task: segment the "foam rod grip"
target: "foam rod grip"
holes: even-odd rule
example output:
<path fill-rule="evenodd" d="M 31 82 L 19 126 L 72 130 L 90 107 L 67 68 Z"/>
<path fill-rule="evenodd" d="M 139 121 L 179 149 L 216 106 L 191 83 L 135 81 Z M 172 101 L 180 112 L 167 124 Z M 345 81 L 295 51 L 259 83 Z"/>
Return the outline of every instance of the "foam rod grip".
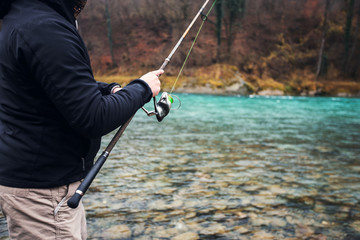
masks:
<path fill-rule="evenodd" d="M 82 197 L 83 196 L 78 193 L 75 193 L 67 202 L 67 204 L 69 207 L 74 209 L 77 208 Z"/>

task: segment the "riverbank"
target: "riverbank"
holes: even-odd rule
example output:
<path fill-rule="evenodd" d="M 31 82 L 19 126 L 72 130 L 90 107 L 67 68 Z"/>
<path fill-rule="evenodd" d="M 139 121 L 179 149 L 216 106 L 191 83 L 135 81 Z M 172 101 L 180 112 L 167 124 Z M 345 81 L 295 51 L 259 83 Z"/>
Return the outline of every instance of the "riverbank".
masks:
<path fill-rule="evenodd" d="M 241 73 L 237 67 L 230 65 L 220 64 L 216 64 L 211 66 L 188 70 L 181 76 L 176 84 L 174 91 L 184 93 L 210 94 L 221 95 L 242 95 L 246 96 L 250 95 L 271 96 L 325 96 L 348 97 L 360 97 L 360 82 L 339 79 L 335 75 L 330 79 L 323 79 L 315 80 L 315 75 L 305 71 L 294 73 L 285 79 L 278 80 L 265 76 L 259 77 L 253 74 Z M 98 81 L 109 82 L 117 82 L 122 85 L 125 85 L 134 79 L 138 78 L 140 74 L 132 74 L 113 72 L 111 74 L 103 75 L 97 75 L 96 78 Z M 176 72 L 169 70 L 161 78 L 163 91 L 170 91 L 176 80 Z"/>

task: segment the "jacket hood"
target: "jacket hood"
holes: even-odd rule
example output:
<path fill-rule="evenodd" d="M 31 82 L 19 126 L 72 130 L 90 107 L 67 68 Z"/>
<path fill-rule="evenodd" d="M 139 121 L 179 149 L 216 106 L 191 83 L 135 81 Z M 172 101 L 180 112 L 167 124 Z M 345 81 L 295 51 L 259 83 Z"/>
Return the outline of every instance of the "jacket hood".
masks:
<path fill-rule="evenodd" d="M 52 7 L 68 20 L 72 22 L 80 13 L 85 6 L 87 1 L 88 0 L 39 0 L 41 1 L 52 6 Z M 11 5 L 12 1 L 13 2 L 17 0 L 0 0 L 0 19 L 4 19 L 2 18 L 9 12 Z"/>
<path fill-rule="evenodd" d="M 0 0 L 0 19 L 4 19 L 3 18 L 8 12 L 10 8 L 11 4 L 14 1 L 12 0 Z"/>

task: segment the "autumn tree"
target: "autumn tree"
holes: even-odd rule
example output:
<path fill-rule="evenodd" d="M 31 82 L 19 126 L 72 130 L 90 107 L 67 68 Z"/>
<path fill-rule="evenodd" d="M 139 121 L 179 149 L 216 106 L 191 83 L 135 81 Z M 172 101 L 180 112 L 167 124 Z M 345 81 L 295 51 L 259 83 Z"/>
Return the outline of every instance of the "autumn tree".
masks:
<path fill-rule="evenodd" d="M 347 4 L 347 15 L 345 28 L 344 35 L 344 46 L 343 65 L 343 73 L 346 74 L 347 74 L 348 64 L 349 58 L 349 54 L 351 38 L 352 23 L 353 17 L 354 5 L 355 1 L 353 0 L 349 0 L 349 1 Z"/>
<path fill-rule="evenodd" d="M 316 78 L 317 80 L 322 71 L 324 63 L 324 54 L 325 42 L 328 29 L 328 19 L 330 4 L 330 0 L 326 0 L 325 8 L 324 13 L 323 27 L 322 34 L 320 49 L 319 53 L 319 57 L 317 67 L 316 76 Z"/>
<path fill-rule="evenodd" d="M 236 37 L 238 31 L 237 31 L 241 25 L 240 21 L 244 18 L 245 14 L 246 4 L 246 0 L 227 0 L 225 1 L 226 11 L 225 26 L 227 42 L 227 52 L 228 58 L 231 58 L 231 53 L 233 48 L 233 44 Z"/>
<path fill-rule="evenodd" d="M 220 62 L 221 60 L 221 51 L 222 33 L 223 20 L 224 12 L 224 1 L 226 0 L 218 0 L 215 7 L 216 17 L 216 37 L 217 41 L 216 56 L 216 62 Z"/>
<path fill-rule="evenodd" d="M 111 18 L 109 8 L 109 0 L 105 0 L 105 17 L 107 25 L 107 33 L 109 45 L 110 52 L 112 63 L 112 67 L 116 67 L 117 65 L 115 59 L 113 45 L 112 31 Z"/>
<path fill-rule="evenodd" d="M 358 38 L 360 26 L 360 5 L 358 5 L 356 13 L 357 15 L 357 19 L 355 28 L 353 36 L 354 41 L 353 39 L 351 50 L 349 55 L 347 67 L 346 72 L 347 73 L 355 80 L 358 75 L 359 68 L 360 62 L 360 55 L 358 49 L 358 42 L 359 36 Z M 355 54 L 358 54 L 358 57 L 356 58 L 357 55 Z"/>

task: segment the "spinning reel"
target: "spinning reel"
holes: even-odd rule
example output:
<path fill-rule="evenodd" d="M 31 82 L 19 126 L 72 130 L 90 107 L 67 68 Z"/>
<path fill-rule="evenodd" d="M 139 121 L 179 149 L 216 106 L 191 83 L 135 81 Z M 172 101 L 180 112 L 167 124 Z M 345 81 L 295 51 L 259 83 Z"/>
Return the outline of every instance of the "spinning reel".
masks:
<path fill-rule="evenodd" d="M 156 102 L 156 98 L 154 97 L 153 96 L 154 106 L 154 111 L 149 111 L 143 107 L 142 108 L 147 115 L 150 116 L 154 116 L 154 114 L 159 122 L 160 122 L 169 114 L 173 101 L 174 101 L 171 95 L 166 92 L 163 92 L 158 102 Z"/>

